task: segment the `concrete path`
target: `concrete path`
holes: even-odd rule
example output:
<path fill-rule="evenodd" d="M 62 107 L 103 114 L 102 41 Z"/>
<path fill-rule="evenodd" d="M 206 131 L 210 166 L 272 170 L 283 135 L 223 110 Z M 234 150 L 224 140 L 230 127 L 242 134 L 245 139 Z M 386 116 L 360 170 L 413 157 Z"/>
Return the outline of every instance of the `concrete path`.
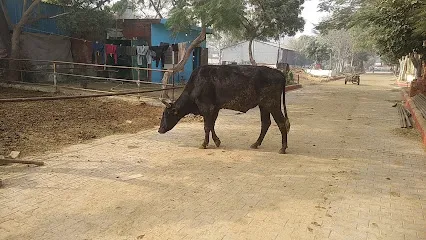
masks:
<path fill-rule="evenodd" d="M 360 85 L 344 84 L 343 80 L 307 87 L 287 94 L 291 126 L 288 154 L 279 156 L 280 135 L 276 125 L 271 126 L 263 145 L 257 151 L 248 148 L 255 141 L 260 130 L 259 112 L 256 108 L 243 115 L 230 111 L 221 111 L 216 128 L 223 145 L 219 150 L 212 146 L 206 150 L 197 149 L 203 138 L 202 122 L 181 123 L 168 134 L 160 135 L 154 130 L 132 135 L 111 136 L 90 143 L 69 147 L 60 152 L 38 157 L 48 165 L 38 168 L 19 165 L 0 167 L 0 173 L 5 185 L 0 191 L 0 239 L 112 239 L 334 239 L 338 240 L 359 239 L 426 239 L 426 155 L 415 130 L 400 130 L 396 109 L 390 106 L 401 97 L 399 91 L 393 87 L 390 75 L 363 75 Z"/>

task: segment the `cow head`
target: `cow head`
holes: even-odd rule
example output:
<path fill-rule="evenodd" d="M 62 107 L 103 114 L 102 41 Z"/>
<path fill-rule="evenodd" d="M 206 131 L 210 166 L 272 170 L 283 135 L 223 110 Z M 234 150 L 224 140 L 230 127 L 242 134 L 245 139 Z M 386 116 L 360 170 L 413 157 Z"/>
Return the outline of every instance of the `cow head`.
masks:
<path fill-rule="evenodd" d="M 175 104 L 171 102 L 167 101 L 163 99 L 162 103 L 166 105 L 166 108 L 164 109 L 161 121 L 159 130 L 157 131 L 161 134 L 163 134 L 171 130 L 178 122 L 181 118 L 179 115 L 178 110 Z"/>

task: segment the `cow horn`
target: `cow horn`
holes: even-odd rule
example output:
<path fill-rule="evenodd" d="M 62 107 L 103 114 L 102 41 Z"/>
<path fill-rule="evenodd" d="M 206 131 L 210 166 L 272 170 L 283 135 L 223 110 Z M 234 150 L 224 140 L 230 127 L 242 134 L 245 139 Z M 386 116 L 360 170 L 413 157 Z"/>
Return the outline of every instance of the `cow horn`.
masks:
<path fill-rule="evenodd" d="M 165 105 L 166 105 L 167 108 L 170 108 L 171 106 L 171 102 L 169 102 L 165 99 L 161 99 L 161 102 Z"/>

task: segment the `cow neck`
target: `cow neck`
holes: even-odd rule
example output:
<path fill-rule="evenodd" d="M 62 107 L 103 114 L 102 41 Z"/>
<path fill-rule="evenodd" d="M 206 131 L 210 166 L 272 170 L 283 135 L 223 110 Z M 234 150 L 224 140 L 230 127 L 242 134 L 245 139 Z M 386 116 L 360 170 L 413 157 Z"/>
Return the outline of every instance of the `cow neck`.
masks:
<path fill-rule="evenodd" d="M 175 105 L 177 112 L 178 110 L 178 114 L 179 118 L 181 118 L 187 115 L 187 114 L 194 113 L 195 108 L 194 110 L 195 105 L 191 100 L 189 96 L 186 92 L 183 92 L 180 97 L 176 100 Z"/>

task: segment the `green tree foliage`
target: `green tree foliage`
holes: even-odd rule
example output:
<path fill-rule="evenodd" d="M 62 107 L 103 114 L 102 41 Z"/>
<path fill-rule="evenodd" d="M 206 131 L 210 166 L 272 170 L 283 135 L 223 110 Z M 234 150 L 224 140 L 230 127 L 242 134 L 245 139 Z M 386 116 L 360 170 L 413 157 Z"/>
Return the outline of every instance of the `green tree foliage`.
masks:
<path fill-rule="evenodd" d="M 329 59 L 330 47 L 322 41 L 315 37 L 308 37 L 308 43 L 304 50 L 303 51 L 308 57 L 308 58 L 312 60 L 316 63 L 324 63 L 322 62 Z"/>
<path fill-rule="evenodd" d="M 107 28 L 111 27 L 114 21 L 114 17 L 110 7 L 105 5 L 111 1 L 109 0 L 50 0 L 49 2 L 60 5 L 65 6 L 65 14 L 60 15 L 56 18 L 58 23 L 59 27 L 75 37 L 83 37 L 90 40 L 103 38 Z"/>
<path fill-rule="evenodd" d="M 299 30 L 303 29 L 304 21 L 300 16 L 302 8 L 303 1 L 299 0 L 289 0 L 285 1 L 279 0 L 196 0 L 189 1 L 183 0 L 177 0 L 175 5 L 170 14 L 170 26 L 176 31 L 186 30 L 190 25 L 201 24 L 205 26 L 212 27 L 217 31 L 220 31 L 230 35 L 237 39 L 254 41 L 254 39 L 265 40 L 269 38 L 277 38 L 282 34 L 293 35 Z"/>
<path fill-rule="evenodd" d="M 319 31 L 326 32 L 331 29 L 350 29 L 355 28 L 362 29 L 375 51 L 386 61 L 392 63 L 396 63 L 401 57 L 413 52 L 421 53 L 425 53 L 425 49 L 422 45 L 422 41 L 426 38 L 426 28 L 422 22 L 426 14 L 426 9 L 424 1 L 416 0 L 375 0 L 371 1 L 361 0 L 324 0 L 321 5 L 322 9 L 333 12 L 331 18 L 321 23 L 318 27 Z"/>

